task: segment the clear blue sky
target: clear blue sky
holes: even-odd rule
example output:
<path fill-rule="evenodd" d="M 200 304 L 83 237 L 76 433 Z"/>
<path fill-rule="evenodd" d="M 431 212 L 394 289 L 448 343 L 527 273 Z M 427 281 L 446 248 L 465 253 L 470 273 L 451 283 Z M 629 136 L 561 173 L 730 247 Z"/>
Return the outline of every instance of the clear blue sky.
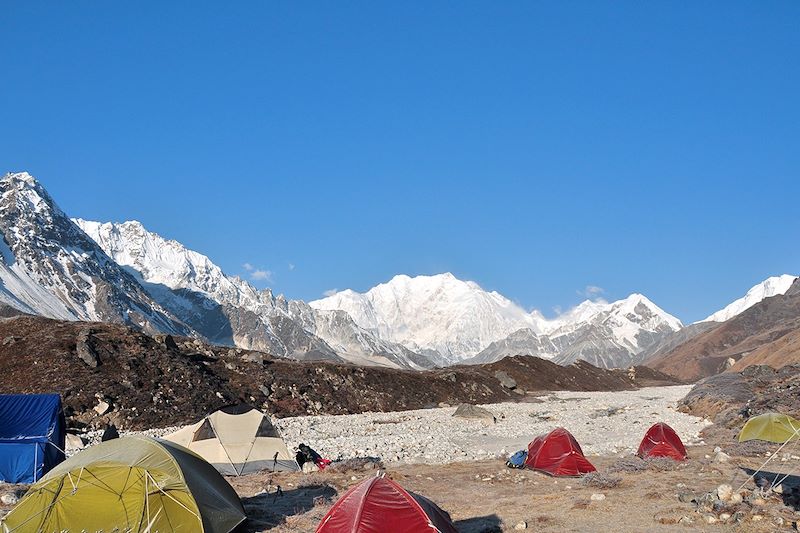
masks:
<path fill-rule="evenodd" d="M 272 280 L 255 281 L 294 298 L 314 299 L 331 288 L 363 290 L 398 273 L 418 274 L 450 271 L 547 313 L 576 304 L 587 284 L 602 287 L 608 300 L 639 291 L 686 322 L 701 319 L 769 275 L 800 272 L 800 31 L 800 2 L 237 2 L 232 5 L 198 2 L 16 2 L 0 6 L 0 159 L 3 170 L 28 170 L 40 179 L 68 214 L 99 220 L 140 219 L 148 228 L 207 254 L 230 274 L 246 274 L 243 263 L 272 272 Z"/>

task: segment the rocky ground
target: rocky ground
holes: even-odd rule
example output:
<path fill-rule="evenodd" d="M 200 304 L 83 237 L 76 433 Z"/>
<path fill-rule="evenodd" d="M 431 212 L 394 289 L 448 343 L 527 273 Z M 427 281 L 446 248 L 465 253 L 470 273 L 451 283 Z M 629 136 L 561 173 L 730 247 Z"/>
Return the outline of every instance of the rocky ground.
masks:
<path fill-rule="evenodd" d="M 29 316 L 0 318 L 0 368 L 4 392 L 25 393 L 60 392 L 71 428 L 98 429 L 111 422 L 124 429 L 137 430 L 190 423 L 223 406 L 244 401 L 278 417 L 318 414 L 349 414 L 370 411 L 396 411 L 463 402 L 480 403 L 519 401 L 532 391 L 565 390 L 630 390 L 655 383 L 674 384 L 675 379 L 643 367 L 635 371 L 603 370 L 584 362 L 564 367 L 533 357 L 512 357 L 489 365 L 461 366 L 422 372 L 313 361 L 292 361 L 257 352 L 210 345 L 191 339 L 148 335 L 121 325 L 59 321 Z"/>

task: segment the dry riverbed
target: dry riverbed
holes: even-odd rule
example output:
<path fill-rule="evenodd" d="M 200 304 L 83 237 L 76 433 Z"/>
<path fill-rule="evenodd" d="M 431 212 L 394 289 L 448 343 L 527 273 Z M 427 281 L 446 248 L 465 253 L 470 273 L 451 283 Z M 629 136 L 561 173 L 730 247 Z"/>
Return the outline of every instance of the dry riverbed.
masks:
<path fill-rule="evenodd" d="M 332 416 L 310 416 L 280 419 L 277 424 L 290 447 L 302 442 L 309 444 L 324 456 L 337 460 L 368 456 L 380 458 L 386 463 L 408 463 L 443 464 L 458 461 L 503 457 L 525 447 L 535 436 L 561 426 L 573 433 L 587 455 L 629 454 L 635 452 L 645 432 L 653 423 L 662 421 L 673 427 L 687 445 L 700 444 L 699 432 L 709 425 L 708 421 L 676 411 L 676 403 L 690 390 L 692 386 L 670 386 L 618 392 L 558 392 L 530 398 L 527 403 L 505 403 L 484 405 L 497 419 L 497 423 L 452 417 L 456 406 L 431 409 L 398 412 Z"/>

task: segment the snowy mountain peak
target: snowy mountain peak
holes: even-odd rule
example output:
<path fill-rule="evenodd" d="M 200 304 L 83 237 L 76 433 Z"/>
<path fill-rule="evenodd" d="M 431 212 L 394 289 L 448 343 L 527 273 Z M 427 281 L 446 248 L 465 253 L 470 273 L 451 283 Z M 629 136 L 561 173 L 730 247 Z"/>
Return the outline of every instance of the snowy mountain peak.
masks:
<path fill-rule="evenodd" d="M 59 319 L 107 321 L 135 325 L 151 331 L 165 331 L 187 335 L 192 333 L 190 329 L 178 322 L 146 294 L 132 276 L 122 269 L 104 253 L 101 248 L 68 218 L 56 204 L 41 184 L 27 172 L 5 174 L 0 181 L 0 228 L 3 260 L 0 266 L 0 301 L 24 311 Z"/>
<path fill-rule="evenodd" d="M 342 310 L 348 313 L 359 326 L 376 333 L 380 338 L 401 344 L 412 350 L 439 352 L 445 362 L 452 363 L 475 354 L 493 341 L 503 338 L 520 329 L 527 328 L 537 332 L 542 331 L 543 321 L 540 315 L 529 313 L 497 292 L 484 291 L 476 282 L 460 280 L 450 273 L 411 277 L 399 275 L 362 293 L 346 290 L 308 304 L 312 307 L 321 310 Z"/>
<path fill-rule="evenodd" d="M 785 274 L 783 275 L 770 277 L 749 289 L 744 296 L 736 300 L 724 308 L 712 314 L 700 322 L 724 322 L 737 315 L 768 297 L 785 294 L 797 278 L 797 276 Z"/>

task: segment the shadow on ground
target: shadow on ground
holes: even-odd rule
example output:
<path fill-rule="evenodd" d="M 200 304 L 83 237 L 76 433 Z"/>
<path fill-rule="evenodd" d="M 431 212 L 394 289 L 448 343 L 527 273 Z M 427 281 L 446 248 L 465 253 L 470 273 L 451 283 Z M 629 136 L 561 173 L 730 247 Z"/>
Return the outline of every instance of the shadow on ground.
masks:
<path fill-rule="evenodd" d="M 456 521 L 454 524 L 460 533 L 498 533 L 502 532 L 501 521 L 497 515 L 493 514 L 491 515 L 477 517 Z"/>
<path fill-rule="evenodd" d="M 784 505 L 792 508 L 796 511 L 800 511 L 800 475 L 790 475 L 786 472 L 757 471 L 749 468 L 743 468 L 744 471 L 755 480 L 756 485 L 765 489 L 769 489 L 777 485 L 781 484 L 781 495 Z"/>
<path fill-rule="evenodd" d="M 317 506 L 328 505 L 336 495 L 336 490 L 331 486 L 324 484 L 317 484 L 278 492 L 275 488 L 271 488 L 269 492 L 250 497 L 241 498 L 248 520 L 244 531 L 261 531 L 272 528 L 290 521 L 292 517 L 302 515 Z"/>

